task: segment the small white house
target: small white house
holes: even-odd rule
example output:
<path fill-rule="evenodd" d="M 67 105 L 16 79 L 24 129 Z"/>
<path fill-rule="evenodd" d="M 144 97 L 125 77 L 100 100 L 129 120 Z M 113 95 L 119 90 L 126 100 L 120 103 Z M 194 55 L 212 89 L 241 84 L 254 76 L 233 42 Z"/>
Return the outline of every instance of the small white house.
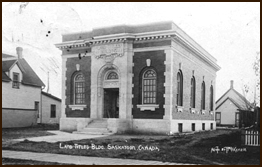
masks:
<path fill-rule="evenodd" d="M 218 126 L 234 126 L 238 127 L 239 125 L 239 109 L 241 110 L 245 110 L 249 108 L 251 104 L 250 103 L 246 98 L 234 89 L 233 84 L 233 80 L 231 80 L 231 84 L 230 89 L 221 96 L 216 102 L 216 112 L 215 116 L 216 122 Z"/>
<path fill-rule="evenodd" d="M 42 107 L 41 113 L 39 113 L 39 118 L 40 116 L 39 123 L 48 123 L 46 124 L 53 123 L 58 124 L 60 119 L 61 109 L 61 99 L 58 98 L 48 93 L 42 91 L 41 95 Z"/>
<path fill-rule="evenodd" d="M 37 113 L 40 112 L 41 100 L 41 91 L 44 86 L 44 84 L 34 71 L 23 57 L 22 52 L 22 48 L 17 46 L 17 57 L 9 55 L 2 53 L 2 128 L 21 127 L 25 127 L 33 125 L 37 123 Z"/>

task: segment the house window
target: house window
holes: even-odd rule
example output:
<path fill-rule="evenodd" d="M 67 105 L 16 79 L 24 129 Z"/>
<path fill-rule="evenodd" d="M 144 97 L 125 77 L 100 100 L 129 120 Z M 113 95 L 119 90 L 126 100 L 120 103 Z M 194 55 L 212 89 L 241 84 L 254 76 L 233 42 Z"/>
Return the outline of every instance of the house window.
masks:
<path fill-rule="evenodd" d="M 179 106 L 183 106 L 183 77 L 181 69 L 177 74 L 177 105 Z"/>
<path fill-rule="evenodd" d="M 201 110 L 205 110 L 205 82 L 203 81 L 201 88 Z"/>
<path fill-rule="evenodd" d="M 213 111 L 213 86 L 211 84 L 210 91 L 210 111 Z"/>
<path fill-rule="evenodd" d="M 107 77 L 106 79 L 109 80 L 114 80 L 118 79 L 118 76 L 116 72 L 110 72 Z"/>
<path fill-rule="evenodd" d="M 182 133 L 183 131 L 183 124 L 181 123 L 178 124 L 178 129 L 179 133 Z"/>
<path fill-rule="evenodd" d="M 40 116 L 39 107 L 39 102 L 37 101 L 35 101 L 35 109 L 37 113 L 37 118 L 41 117 Z"/>
<path fill-rule="evenodd" d="M 202 130 L 205 130 L 205 123 L 202 123 Z"/>
<path fill-rule="evenodd" d="M 19 83 L 20 85 L 19 80 L 19 73 L 15 73 L 14 71 L 13 76 L 13 83 L 12 87 L 18 89 L 19 89 L 19 85 L 20 87 Z"/>
<path fill-rule="evenodd" d="M 192 123 L 192 131 L 195 131 L 195 123 Z"/>
<path fill-rule="evenodd" d="M 191 79 L 191 87 L 190 100 L 190 104 L 191 108 L 195 108 L 195 88 L 196 82 L 195 84 L 195 79 L 193 76 Z"/>
<path fill-rule="evenodd" d="M 217 125 L 221 124 L 221 112 L 216 112 L 215 119 L 216 119 L 216 123 Z"/>
<path fill-rule="evenodd" d="M 142 92 L 142 96 L 143 104 L 156 104 L 156 99 L 157 89 L 156 91 L 157 85 L 156 81 L 157 79 L 157 75 L 155 70 L 151 69 L 147 70 L 143 73 L 142 84 L 143 82 Z"/>
<path fill-rule="evenodd" d="M 235 126 L 238 127 L 239 127 L 239 112 L 236 112 L 235 115 Z"/>
<path fill-rule="evenodd" d="M 213 123 L 210 124 L 210 129 L 213 130 Z"/>
<path fill-rule="evenodd" d="M 51 105 L 51 111 L 50 116 L 51 118 L 55 118 L 56 116 L 56 105 L 52 104 Z"/>
<path fill-rule="evenodd" d="M 82 73 L 79 74 L 78 73 L 75 77 L 74 82 L 75 90 L 74 88 L 75 92 L 74 92 L 75 94 L 75 104 L 84 104 L 85 102 L 85 79 Z"/>

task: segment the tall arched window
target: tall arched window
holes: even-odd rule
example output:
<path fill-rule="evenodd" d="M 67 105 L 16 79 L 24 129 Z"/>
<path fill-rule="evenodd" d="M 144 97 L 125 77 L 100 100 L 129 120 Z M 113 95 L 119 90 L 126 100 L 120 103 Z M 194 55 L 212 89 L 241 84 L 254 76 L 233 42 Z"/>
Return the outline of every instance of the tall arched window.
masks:
<path fill-rule="evenodd" d="M 210 111 L 213 111 L 213 86 L 211 84 L 210 91 Z"/>
<path fill-rule="evenodd" d="M 203 80 L 201 88 L 201 110 L 205 110 L 205 83 Z"/>
<path fill-rule="evenodd" d="M 183 106 L 183 77 L 181 69 L 177 74 L 177 105 L 179 106 Z"/>
<path fill-rule="evenodd" d="M 156 71 L 152 69 L 149 69 L 145 71 L 142 76 L 142 98 L 143 104 L 156 104 L 157 85 L 157 75 Z"/>
<path fill-rule="evenodd" d="M 195 108 L 195 92 L 196 88 L 195 90 L 196 85 L 194 75 L 191 79 L 191 87 L 190 100 L 190 104 L 191 108 Z"/>
<path fill-rule="evenodd" d="M 84 104 L 85 102 L 85 79 L 82 73 L 80 73 L 76 75 L 74 79 L 74 90 L 75 104 Z"/>

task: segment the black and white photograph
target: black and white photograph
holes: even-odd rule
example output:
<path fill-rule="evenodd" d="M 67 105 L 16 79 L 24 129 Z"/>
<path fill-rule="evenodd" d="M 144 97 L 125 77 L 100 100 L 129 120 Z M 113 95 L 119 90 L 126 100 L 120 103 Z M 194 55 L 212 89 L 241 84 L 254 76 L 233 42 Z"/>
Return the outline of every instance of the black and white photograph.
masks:
<path fill-rule="evenodd" d="M 260 165 L 260 2 L 2 2 L 2 165 Z"/>

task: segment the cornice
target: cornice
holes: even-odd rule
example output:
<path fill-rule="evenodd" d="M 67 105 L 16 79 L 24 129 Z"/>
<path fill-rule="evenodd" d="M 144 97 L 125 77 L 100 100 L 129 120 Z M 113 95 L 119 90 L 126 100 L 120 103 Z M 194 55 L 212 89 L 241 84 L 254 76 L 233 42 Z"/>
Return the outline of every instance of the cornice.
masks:
<path fill-rule="evenodd" d="M 216 59 L 201 47 L 195 42 L 191 43 L 192 41 L 191 42 L 186 40 L 187 38 L 192 39 L 187 36 L 183 37 L 183 34 L 177 34 L 179 33 L 173 30 L 167 30 L 165 31 L 158 31 L 142 33 L 129 33 L 113 34 L 101 36 L 97 36 L 92 38 L 73 41 L 59 43 L 55 45 L 58 48 L 62 50 L 65 49 L 79 49 L 87 47 L 91 47 L 97 45 L 109 44 L 116 43 L 123 43 L 129 40 L 133 40 L 135 42 L 139 42 L 155 40 L 161 40 L 169 38 L 170 39 L 178 41 L 180 43 L 188 48 L 194 53 L 202 59 L 211 65 L 217 71 L 221 69 L 221 67 L 216 64 Z"/>
<path fill-rule="evenodd" d="M 175 35 L 173 39 L 178 41 L 178 42 L 182 44 L 198 56 L 206 62 L 210 64 L 211 66 L 215 68 L 216 72 L 217 71 L 221 69 L 221 67 L 217 65 L 215 61 L 211 59 L 201 52 L 196 48 L 188 43 L 185 39 L 184 41 L 183 38 L 177 35 Z"/>

